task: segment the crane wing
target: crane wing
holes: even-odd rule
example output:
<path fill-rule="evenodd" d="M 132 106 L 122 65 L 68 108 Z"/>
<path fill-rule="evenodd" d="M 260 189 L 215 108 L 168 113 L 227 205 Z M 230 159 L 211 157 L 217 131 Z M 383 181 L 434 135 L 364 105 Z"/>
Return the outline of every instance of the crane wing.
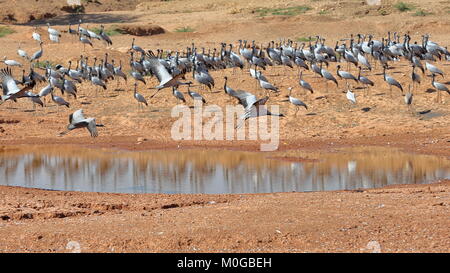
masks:
<path fill-rule="evenodd" d="M 246 108 L 256 102 L 257 100 L 256 96 L 248 92 L 240 90 L 237 90 L 236 93 L 235 97 L 239 100 L 239 104 L 240 104 L 245 108 Z"/>
<path fill-rule="evenodd" d="M 76 111 L 69 116 L 69 123 L 74 124 L 79 122 L 85 120 L 84 114 L 82 109 L 80 109 Z"/>
<path fill-rule="evenodd" d="M 152 71 L 153 74 L 155 74 L 160 82 L 160 86 L 161 86 L 168 82 L 173 78 L 169 73 L 165 67 L 161 63 L 157 57 L 150 51 L 150 52 L 145 55 L 149 58 L 150 67 Z"/>
<path fill-rule="evenodd" d="M 3 94 L 8 96 L 16 93 L 20 91 L 21 91 L 17 85 L 16 82 L 12 76 L 11 71 L 12 70 L 8 67 L 3 69 L 0 72 L 0 78 L 2 82 L 2 84 Z"/>
<path fill-rule="evenodd" d="M 91 119 L 91 121 L 89 121 L 87 128 L 90 133 L 92 137 L 97 137 L 98 135 L 97 126 L 95 120 L 96 119 Z"/>

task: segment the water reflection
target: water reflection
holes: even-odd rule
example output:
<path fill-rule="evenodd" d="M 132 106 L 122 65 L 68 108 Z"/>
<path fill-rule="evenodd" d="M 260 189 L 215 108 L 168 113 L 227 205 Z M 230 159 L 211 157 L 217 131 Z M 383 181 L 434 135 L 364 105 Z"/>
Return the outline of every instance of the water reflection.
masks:
<path fill-rule="evenodd" d="M 131 152 L 101 149 L 88 149 L 76 147 L 46 146 L 32 146 L 0 149 L 0 185 L 7 185 L 60 190 L 132 193 L 253 193 L 299 191 L 317 191 L 381 187 L 386 185 L 427 183 L 440 178 L 450 178 L 450 162 L 447 158 L 425 155 L 410 154 L 397 150 L 373 147 L 345 149 L 335 153 L 316 154 L 294 151 L 271 153 L 259 153 L 219 150 L 160 150 L 141 152 Z M 308 160 L 292 162 L 293 158 L 320 159 L 315 162 Z M 278 159 L 287 157 L 290 161 Z"/>

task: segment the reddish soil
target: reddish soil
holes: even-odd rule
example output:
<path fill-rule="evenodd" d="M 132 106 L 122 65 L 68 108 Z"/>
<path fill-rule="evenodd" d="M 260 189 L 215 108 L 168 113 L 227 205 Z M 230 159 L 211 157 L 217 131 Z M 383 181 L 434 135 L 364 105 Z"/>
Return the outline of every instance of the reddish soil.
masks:
<path fill-rule="evenodd" d="M 410 185 L 358 191 L 237 195 L 176 195 L 146 194 L 140 195 L 60 192 L 0 186 L 0 252 L 65 252 L 68 241 L 77 241 L 85 252 L 169 252 L 174 251 L 225 252 L 370 252 L 366 244 L 377 240 L 383 252 L 448 252 L 450 248 L 450 181 L 438 181 L 429 185 Z M 76 21 L 81 18 L 93 28 L 103 24 L 108 28 L 130 24 L 138 26 L 157 25 L 167 31 L 163 34 L 136 37 L 136 44 L 148 49 L 183 50 L 193 42 L 199 47 L 214 48 L 224 42 L 237 44 L 238 39 L 256 40 L 257 45 L 281 38 L 297 39 L 317 35 L 325 36 L 329 46 L 352 33 L 373 33 L 377 39 L 389 31 L 409 32 L 414 40 L 420 41 L 422 34 L 429 33 L 432 40 L 446 46 L 450 44 L 449 1 L 408 1 L 416 6 L 414 10 L 402 13 L 393 7 L 394 1 L 384 1 L 382 6 L 367 6 L 361 1 L 268 1 L 200 1 L 185 1 L 102 1 L 108 9 L 95 9 L 89 3 L 83 16 L 69 15 L 55 6 L 58 11 L 42 9 L 38 12 L 33 2 L 27 11 L 21 1 L 3 1 L 0 17 L 9 12 L 22 13 L 25 23 L 28 16 L 53 12 L 57 15 L 48 21 L 56 28 L 66 32 L 68 19 Z M 408 111 L 399 90 L 394 90 L 392 98 L 378 66 L 372 71 L 363 72 L 376 83 L 368 95 L 355 87 L 358 103 L 351 106 L 345 97 L 345 82 L 340 80 L 340 88 L 325 83 L 310 71 L 304 72 L 304 77 L 315 89 L 314 95 L 305 92 L 298 87 L 298 71 L 276 67 L 268 68 L 263 74 L 282 91 L 279 96 L 271 95 L 269 104 L 278 105 L 286 117 L 280 120 L 280 149 L 330 150 L 336 147 L 370 145 L 398 147 L 412 152 L 450 156 L 450 95 L 442 93 L 443 101 L 438 103 L 429 77 L 424 75 L 422 84 L 414 92 L 413 115 Z M 170 110 L 177 102 L 168 89 L 149 101 L 149 108 L 140 111 L 133 98 L 131 80 L 126 85 L 111 83 L 107 92 L 101 92 L 95 97 L 95 89 L 88 83 L 80 84 L 77 99 L 66 97 L 72 108 L 57 109 L 51 101 L 33 113 L 30 101 L 8 102 L 0 106 L 0 145 L 35 144 L 72 144 L 90 147 L 110 147 L 134 150 L 199 147 L 215 147 L 254 151 L 259 149 L 260 141 L 172 141 L 170 131 L 175 118 L 170 117 Z M 132 35 L 114 35 L 111 48 L 95 40 L 93 48 L 84 49 L 75 39 L 64 32 L 60 44 L 47 43 L 46 27 L 40 27 L 39 31 L 44 39 L 44 61 L 66 65 L 68 60 L 77 60 L 81 54 L 102 59 L 106 51 L 117 61 L 121 59 L 127 72 Z M 195 85 L 192 89 L 203 94 L 209 103 L 224 106 L 231 102 L 223 92 L 223 77 L 228 75 L 230 87 L 265 95 L 246 71 L 233 73 L 231 69 L 211 72 L 217 84 L 212 93 Z M 15 32 L 1 38 L 0 55 L 19 61 L 16 51 L 19 43 L 31 55 L 39 46 L 30 38 L 34 27 L 25 25 L 9 25 Z M 79 108 L 107 127 L 99 128 L 100 137 L 92 139 L 85 130 L 76 130 L 63 137 L 56 136 L 67 126 L 69 114 Z M 312 8 L 304 14 L 260 17 L 261 8 L 281 8 L 294 5 L 307 5 Z M 407 62 L 400 61 L 389 72 L 407 88 L 411 71 Z M 308 110 L 301 109 L 295 117 L 296 108 L 281 101 L 293 86 L 293 95 L 308 104 Z M 155 91 L 147 89 L 157 85 L 156 79 L 148 78 L 147 86 L 139 85 L 139 92 L 147 98 Z M 446 74 L 437 81 L 449 82 L 450 62 L 441 61 L 436 63 Z M 433 13 L 426 16 L 413 16 L 418 9 Z M 182 27 L 190 27 L 194 32 L 176 32 Z M 14 69 L 14 76 L 19 79 L 22 70 Z M 336 74 L 336 64 L 330 64 L 329 70 Z"/>

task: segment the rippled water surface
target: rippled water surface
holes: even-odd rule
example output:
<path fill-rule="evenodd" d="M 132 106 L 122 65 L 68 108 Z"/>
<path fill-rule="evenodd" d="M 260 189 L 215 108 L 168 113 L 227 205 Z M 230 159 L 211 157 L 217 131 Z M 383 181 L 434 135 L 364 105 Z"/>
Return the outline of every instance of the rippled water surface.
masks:
<path fill-rule="evenodd" d="M 133 152 L 103 149 L 93 149 L 65 146 L 27 146 L 23 147 L 4 147 L 0 149 L 0 185 L 5 185 L 60 190 L 127 193 L 256 193 L 302 191 L 321 191 L 380 187 L 388 185 L 428 183 L 440 178 L 450 178 L 450 160 L 445 157 L 404 153 L 400 150 L 376 147 L 339 149 L 329 153 L 311 153 L 296 151 L 265 153 L 219 150 L 157 150 L 141 152 Z"/>

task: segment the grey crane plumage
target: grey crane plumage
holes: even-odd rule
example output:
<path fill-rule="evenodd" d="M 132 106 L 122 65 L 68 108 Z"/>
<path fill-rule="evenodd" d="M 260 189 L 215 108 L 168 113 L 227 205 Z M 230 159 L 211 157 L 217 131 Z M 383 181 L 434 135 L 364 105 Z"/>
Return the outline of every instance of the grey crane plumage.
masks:
<path fill-rule="evenodd" d="M 303 79 L 302 73 L 303 73 L 301 70 L 300 74 L 300 78 L 299 83 L 302 88 L 306 90 L 312 92 L 310 93 L 314 93 L 314 92 L 310 84 L 304 80 Z"/>
<path fill-rule="evenodd" d="M 77 96 L 77 91 L 78 91 L 76 86 L 73 81 L 65 79 L 65 77 L 63 74 L 63 85 L 64 91 L 70 94 L 76 98 Z"/>
<path fill-rule="evenodd" d="M 178 90 L 174 87 L 172 87 L 172 93 L 175 98 L 184 102 L 185 103 L 186 103 L 186 99 L 185 99 L 183 94 Z"/>
<path fill-rule="evenodd" d="M 47 23 L 47 28 L 48 26 L 47 30 L 50 35 L 61 36 L 60 32 L 58 30 L 51 28 L 50 23 Z"/>
<path fill-rule="evenodd" d="M 3 90 L 3 94 L 1 98 L 3 102 L 0 103 L 2 103 L 7 100 L 15 100 L 20 97 L 27 97 L 26 92 L 27 91 L 32 88 L 29 86 L 25 86 L 25 87 L 21 89 L 17 86 L 16 81 L 13 77 L 12 74 L 11 69 L 8 67 L 0 70 L 0 75 L 1 85 Z"/>
<path fill-rule="evenodd" d="M 48 84 L 48 85 L 44 87 L 40 90 L 39 95 L 40 97 L 44 97 L 48 95 L 52 92 L 53 92 L 53 86 L 50 84 Z"/>
<path fill-rule="evenodd" d="M 432 74 L 432 85 L 437 91 L 437 101 L 440 102 L 441 98 L 441 94 L 440 96 L 441 91 L 445 91 L 446 92 L 450 95 L 450 92 L 448 88 L 443 84 L 435 81 L 435 74 Z"/>
<path fill-rule="evenodd" d="M 207 71 L 203 70 L 198 71 L 198 69 L 194 64 L 193 71 L 193 76 L 196 81 L 208 87 L 211 92 L 212 90 L 212 89 L 215 85 L 214 79 L 212 77 Z"/>
<path fill-rule="evenodd" d="M 51 76 L 50 76 L 48 80 L 49 82 L 52 86 L 57 88 L 61 90 L 63 94 L 64 90 L 64 87 L 62 78 L 55 78 Z"/>
<path fill-rule="evenodd" d="M 149 51 L 146 55 L 148 58 L 149 65 L 152 73 L 157 77 L 159 81 L 159 85 L 155 87 L 158 91 L 155 94 L 150 97 L 154 97 L 158 92 L 159 91 L 165 88 L 172 87 L 176 87 L 183 84 L 187 84 L 188 83 L 183 83 L 178 80 L 179 78 L 183 77 L 183 74 L 178 74 L 177 76 L 173 77 L 172 76 L 168 71 L 164 65 L 163 66 L 157 57 L 156 57 L 152 51 Z"/>
<path fill-rule="evenodd" d="M 416 83 L 420 85 L 421 81 L 421 76 L 420 78 L 419 74 L 415 73 L 415 67 L 417 66 L 413 65 L 412 67 L 411 78 L 413 86 L 413 93 L 415 88 Z"/>
<path fill-rule="evenodd" d="M 139 84 L 135 83 L 134 86 L 134 97 L 138 103 L 138 105 L 141 105 L 141 103 L 146 105 L 147 106 L 148 106 L 148 102 L 146 100 L 142 95 L 137 92 L 137 85 Z"/>
<path fill-rule="evenodd" d="M 130 50 L 135 50 L 133 51 L 139 52 L 143 54 L 147 54 L 146 53 L 140 46 L 135 45 L 135 38 L 132 39 L 132 44 Z"/>
<path fill-rule="evenodd" d="M 289 102 L 294 105 L 296 106 L 296 111 L 294 115 L 296 115 L 299 109 L 299 107 L 305 107 L 305 109 L 308 109 L 307 105 L 304 102 L 297 98 L 291 96 L 291 93 L 293 88 L 291 87 L 289 87 L 289 95 L 286 95 L 287 99 L 282 101 L 285 102 Z"/>
<path fill-rule="evenodd" d="M 279 92 L 279 89 L 270 83 L 261 79 L 259 79 L 259 81 L 260 87 L 266 90 L 274 91 L 275 92 Z"/>
<path fill-rule="evenodd" d="M 35 94 L 30 91 L 26 91 L 26 94 L 29 99 L 33 102 L 33 105 L 37 104 L 41 106 L 42 108 L 44 105 L 38 94 Z"/>
<path fill-rule="evenodd" d="M 359 53 L 357 57 L 359 63 L 360 63 L 366 67 L 367 69 L 372 70 L 372 68 L 369 62 L 365 56 L 361 53 Z"/>
<path fill-rule="evenodd" d="M 322 77 L 321 68 L 318 64 L 317 66 L 317 63 L 313 62 L 311 62 L 311 67 L 313 72 L 321 77 Z"/>
<path fill-rule="evenodd" d="M 403 88 L 401 84 L 396 80 L 392 77 L 386 74 L 386 67 L 384 67 L 383 70 L 384 79 L 388 84 L 390 88 L 390 93 L 392 97 L 392 86 L 394 86 L 400 89 L 402 92 L 403 94 Z"/>
<path fill-rule="evenodd" d="M 425 70 L 422 63 L 421 63 L 419 58 L 416 56 L 412 56 L 411 59 L 411 63 L 412 63 L 414 67 L 418 67 L 422 72 L 423 75 L 425 72 Z"/>
<path fill-rule="evenodd" d="M 346 83 L 348 79 L 349 80 L 355 80 L 353 81 L 358 82 L 358 79 L 350 73 L 346 71 L 342 71 L 340 65 L 337 65 L 337 74 L 341 79 L 345 79 Z"/>
<path fill-rule="evenodd" d="M 406 94 L 405 92 L 404 100 L 405 104 L 409 105 L 408 106 L 412 104 L 413 98 L 413 94 L 411 92 L 407 92 Z"/>
<path fill-rule="evenodd" d="M 105 41 L 108 45 L 112 45 L 113 44 L 111 38 L 105 33 L 104 29 L 104 25 L 101 25 L 101 29 L 99 35 L 100 38 Z"/>
<path fill-rule="evenodd" d="M 411 91 L 411 85 L 409 85 L 408 88 L 408 92 L 405 93 L 404 97 L 404 101 L 408 108 L 408 109 L 412 115 L 414 115 L 414 111 L 412 107 L 413 97 L 413 93 Z"/>
<path fill-rule="evenodd" d="M 65 107 L 70 108 L 70 103 L 66 101 L 61 97 L 54 95 L 52 91 L 51 93 L 51 97 L 53 102 L 54 102 L 59 106 L 67 106 Z"/>
<path fill-rule="evenodd" d="M 281 56 L 280 56 L 282 64 L 285 66 L 287 66 L 291 68 L 293 68 L 293 65 L 291 60 L 290 57 L 287 56 L 283 54 L 284 52 L 282 47 L 280 48 L 281 52 Z"/>
<path fill-rule="evenodd" d="M 328 81 L 333 81 L 336 85 L 338 88 L 338 82 L 332 74 L 323 68 L 322 67 L 322 62 L 321 65 L 321 74 L 326 80 L 326 87 L 328 92 Z"/>
<path fill-rule="evenodd" d="M 77 36 L 79 35 L 79 31 L 77 30 L 75 30 L 71 28 L 72 24 L 70 22 L 68 28 L 68 33 L 72 35 Z"/>
<path fill-rule="evenodd" d="M 49 23 L 47 23 L 48 28 L 47 30 L 49 34 L 49 39 L 54 42 L 59 43 L 59 39 L 61 36 L 60 32 L 58 30 L 51 28 Z"/>
<path fill-rule="evenodd" d="M 71 69 L 72 65 L 72 61 L 69 60 L 69 67 L 67 72 L 66 73 L 70 78 L 78 82 L 79 83 L 83 82 L 82 81 L 83 76 L 81 71 L 78 70 L 78 64 L 77 67 L 75 70 Z"/>
<path fill-rule="evenodd" d="M 244 68 L 244 63 L 239 55 L 232 51 L 232 44 L 230 44 L 230 49 L 229 53 L 231 62 L 232 62 L 234 67 L 238 67 L 242 69 Z"/>
<path fill-rule="evenodd" d="M 107 87 L 104 81 L 99 78 L 98 76 L 94 76 L 91 70 L 90 77 L 91 83 L 94 85 L 99 86 L 103 88 L 105 91 L 107 88 Z"/>
<path fill-rule="evenodd" d="M 131 76 L 137 81 L 140 81 L 144 83 L 145 86 L 146 82 L 144 78 L 140 72 L 134 70 L 131 72 Z"/>
<path fill-rule="evenodd" d="M 81 31 L 79 35 L 79 40 L 83 45 L 83 49 L 85 52 L 85 48 L 86 44 L 91 45 L 89 46 L 93 47 L 93 45 L 91 41 L 87 38 L 81 34 Z"/>
<path fill-rule="evenodd" d="M 2 61 L 5 65 L 14 67 L 15 66 L 20 67 L 24 66 L 19 62 L 14 60 L 8 60 L 6 56 L 4 56 L 3 60 L 0 61 L 1 63 Z"/>
<path fill-rule="evenodd" d="M 357 67 L 358 65 L 358 61 L 357 59 L 352 52 L 346 49 L 344 51 L 344 58 L 349 64 L 352 63 Z"/>
<path fill-rule="evenodd" d="M 257 80 L 258 82 L 258 80 L 262 80 L 268 82 L 267 78 L 263 75 L 261 71 L 257 70 L 256 71 L 256 66 L 255 69 L 251 69 L 251 67 L 249 70 L 251 77 Z"/>
<path fill-rule="evenodd" d="M 43 54 L 43 46 L 42 48 L 43 42 L 41 42 L 39 44 L 40 46 L 40 50 L 37 51 L 31 56 L 30 61 L 31 62 L 35 61 L 41 58 Z"/>
<path fill-rule="evenodd" d="M 60 137 L 75 129 L 82 128 L 86 128 L 89 132 L 92 138 L 93 137 L 97 137 L 98 135 L 97 127 L 104 127 L 104 125 L 102 124 L 96 124 L 96 122 L 95 118 L 85 118 L 84 115 L 82 108 L 72 113 L 69 117 L 69 124 L 66 131 L 60 133 Z"/>
<path fill-rule="evenodd" d="M 438 74 L 442 76 L 443 78 L 444 76 L 444 74 L 442 70 L 431 64 L 427 62 L 426 63 L 426 69 L 432 73 L 432 75 Z"/>
<path fill-rule="evenodd" d="M 35 81 L 37 83 L 43 82 L 45 81 L 45 77 L 44 77 L 35 71 L 34 71 L 33 67 L 30 67 L 30 71 L 29 75 L 31 79 L 31 80 Z"/>
<path fill-rule="evenodd" d="M 265 97 L 255 101 L 250 104 L 245 108 L 245 112 L 240 118 L 240 123 L 235 127 L 240 128 L 247 119 L 266 115 L 271 116 L 269 115 L 275 116 L 284 117 L 284 114 L 278 113 L 271 113 L 265 106 L 265 105 L 269 98 L 268 96 Z"/>
<path fill-rule="evenodd" d="M 366 86 L 366 93 L 368 93 L 369 87 L 370 86 L 374 86 L 374 82 L 369 79 L 368 78 L 361 75 L 361 72 L 362 68 L 363 67 L 359 66 L 358 78 L 357 79 L 358 81 Z"/>
<path fill-rule="evenodd" d="M 232 97 L 235 97 L 235 99 L 237 94 L 236 91 L 232 89 L 232 88 L 227 85 L 228 79 L 229 78 L 225 76 L 224 79 L 224 92 L 228 95 Z"/>
<path fill-rule="evenodd" d="M 30 58 L 28 55 L 26 51 L 21 48 L 21 44 L 20 42 L 18 48 L 17 52 L 19 56 L 27 60 L 31 59 Z"/>
<path fill-rule="evenodd" d="M 112 65 L 113 63 L 114 68 L 113 71 L 115 76 L 117 76 L 123 78 L 125 81 L 126 84 L 127 80 L 127 76 L 122 70 L 122 64 L 120 59 L 120 63 L 118 67 L 115 67 L 114 64 L 115 66 L 115 62 L 116 61 L 112 60 Z"/>
<path fill-rule="evenodd" d="M 301 67 L 307 70 L 309 70 L 309 67 L 308 66 L 303 59 L 299 57 L 295 57 L 295 61 L 294 59 L 295 64 L 299 67 Z"/>
<path fill-rule="evenodd" d="M 194 100 L 202 101 L 202 103 L 207 103 L 204 97 L 200 94 L 196 92 L 190 90 L 190 86 L 188 86 L 188 95 Z"/>

